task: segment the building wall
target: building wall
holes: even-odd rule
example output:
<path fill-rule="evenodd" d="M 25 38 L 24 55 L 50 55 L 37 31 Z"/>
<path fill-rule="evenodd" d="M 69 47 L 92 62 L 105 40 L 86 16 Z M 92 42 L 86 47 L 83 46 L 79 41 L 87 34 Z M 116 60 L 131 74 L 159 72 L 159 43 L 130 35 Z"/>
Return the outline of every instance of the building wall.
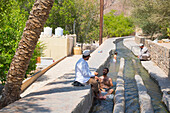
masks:
<path fill-rule="evenodd" d="M 74 45 L 75 42 L 76 44 L 76 35 L 70 35 L 62 36 L 58 37 L 60 36 L 55 36 L 49 37 L 45 35 L 41 35 L 39 41 L 43 43 L 44 45 L 45 43 L 45 49 L 43 51 L 44 57 L 51 57 L 55 60 L 57 60 L 65 56 L 71 55 L 73 51 L 72 52 Z"/>
<path fill-rule="evenodd" d="M 145 38 L 141 36 L 137 36 L 136 34 L 135 38 L 135 42 L 138 44 L 142 43 L 145 44 Z"/>

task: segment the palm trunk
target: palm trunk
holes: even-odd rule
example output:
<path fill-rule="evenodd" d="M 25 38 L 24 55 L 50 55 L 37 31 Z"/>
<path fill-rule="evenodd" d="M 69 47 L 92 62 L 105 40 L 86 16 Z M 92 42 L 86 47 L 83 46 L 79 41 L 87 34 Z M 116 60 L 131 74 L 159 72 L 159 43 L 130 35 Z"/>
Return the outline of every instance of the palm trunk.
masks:
<path fill-rule="evenodd" d="M 20 95 L 22 82 L 27 69 L 34 50 L 41 32 L 48 17 L 53 4 L 54 0 L 36 0 L 33 7 L 29 17 L 26 23 L 26 26 L 23 33 L 21 41 L 19 43 L 18 48 L 12 60 L 12 62 L 9 69 L 7 77 L 7 81 L 2 93 L 2 97 L 0 101 L 0 108 L 1 108 L 19 99 L 20 99 Z"/>

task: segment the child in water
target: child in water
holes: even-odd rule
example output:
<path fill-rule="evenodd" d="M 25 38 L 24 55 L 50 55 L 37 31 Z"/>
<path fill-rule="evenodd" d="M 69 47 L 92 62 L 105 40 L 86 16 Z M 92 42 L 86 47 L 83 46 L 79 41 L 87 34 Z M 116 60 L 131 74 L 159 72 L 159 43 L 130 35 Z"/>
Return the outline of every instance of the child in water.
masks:
<path fill-rule="evenodd" d="M 114 53 L 113 62 L 116 62 L 117 58 L 117 52 L 115 51 Z"/>

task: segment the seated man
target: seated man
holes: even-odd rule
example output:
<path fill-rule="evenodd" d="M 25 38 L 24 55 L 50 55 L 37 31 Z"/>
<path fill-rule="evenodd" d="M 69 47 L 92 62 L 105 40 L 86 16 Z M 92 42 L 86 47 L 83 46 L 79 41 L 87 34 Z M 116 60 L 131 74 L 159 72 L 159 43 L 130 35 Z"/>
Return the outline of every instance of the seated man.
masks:
<path fill-rule="evenodd" d="M 140 46 L 141 49 L 138 57 L 139 59 L 144 61 L 149 60 L 150 54 L 149 56 L 148 48 L 144 47 L 143 43 L 142 45 L 141 43 Z"/>
<path fill-rule="evenodd" d="M 90 50 L 86 50 L 84 51 L 83 52 L 82 58 L 80 58 L 76 64 L 75 69 L 75 73 L 76 79 L 75 77 L 75 82 L 79 82 L 77 83 L 84 84 L 82 85 L 78 85 L 81 86 L 82 86 L 85 84 L 91 84 L 92 88 L 92 90 L 93 90 L 96 97 L 96 98 L 100 99 L 104 99 L 99 90 L 99 85 L 97 81 L 94 79 L 99 77 L 97 77 L 98 73 L 97 72 L 91 73 L 89 69 L 88 63 L 85 61 L 89 60 L 90 56 Z"/>
<path fill-rule="evenodd" d="M 108 93 L 104 96 L 106 99 L 106 96 L 112 94 L 114 90 L 113 88 L 113 84 L 112 79 L 107 76 L 107 74 L 109 71 L 109 69 L 108 68 L 104 68 L 103 70 L 103 74 L 100 78 L 99 76 L 100 85 L 100 89 L 102 92 L 106 92 Z"/>

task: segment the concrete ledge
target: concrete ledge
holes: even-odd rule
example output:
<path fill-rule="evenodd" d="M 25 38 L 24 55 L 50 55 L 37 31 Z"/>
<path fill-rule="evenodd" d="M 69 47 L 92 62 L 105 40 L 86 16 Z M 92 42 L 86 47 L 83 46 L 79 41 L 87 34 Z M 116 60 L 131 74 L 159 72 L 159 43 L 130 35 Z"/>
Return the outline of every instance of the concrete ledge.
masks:
<path fill-rule="evenodd" d="M 116 40 L 116 38 L 112 39 L 114 38 L 110 38 L 108 39 L 101 44 L 91 55 L 91 57 L 88 62 L 89 66 L 91 69 L 91 71 L 97 71 L 99 74 L 99 76 L 103 74 L 103 69 L 106 65 L 105 66 L 106 62 L 109 62 L 110 56 L 111 51 L 116 49 L 115 44 L 112 42 Z"/>
<path fill-rule="evenodd" d="M 73 72 L 67 73 L 54 81 L 49 83 L 42 88 L 37 91 L 33 92 L 29 94 L 25 97 L 19 100 L 0 110 L 0 112 L 15 113 L 13 112 L 32 113 L 41 113 L 39 112 L 46 113 L 72 113 L 70 112 L 77 113 L 87 113 L 89 108 L 90 104 L 93 101 L 91 97 L 92 93 L 90 91 L 90 87 L 89 85 L 84 87 L 75 87 L 71 85 L 74 79 L 74 70 Z M 77 112 L 80 111 L 82 112 Z"/>
<path fill-rule="evenodd" d="M 133 58 L 132 60 L 133 64 L 134 64 L 135 74 L 135 78 L 138 90 L 139 101 L 140 107 L 140 112 L 143 113 L 154 113 L 153 106 L 152 108 L 151 98 L 147 92 L 147 90 L 140 75 L 138 75 L 138 72 L 136 67 L 137 65 L 136 66 L 136 62 Z"/>
<path fill-rule="evenodd" d="M 166 93 L 169 91 L 170 91 L 170 80 L 166 74 L 157 66 L 151 61 L 143 61 L 141 62 L 145 69 L 147 70 L 150 75 L 158 84 L 162 93 L 163 93 L 162 100 L 164 102 L 170 112 L 170 94 Z"/>
<path fill-rule="evenodd" d="M 17 112 L 26 112 L 33 113 L 37 112 L 52 113 L 72 113 L 70 112 L 77 113 L 88 113 L 92 104 L 93 98 L 90 87 L 89 85 L 84 87 L 74 87 L 70 84 L 74 81 L 75 76 L 74 73 L 74 68 L 73 63 L 75 63 L 74 61 L 78 60 L 80 56 L 74 57 L 73 55 L 73 58 L 68 58 L 68 57 L 56 65 L 54 66 L 43 75 L 39 78 L 39 82 L 35 83 L 30 87 L 30 90 L 27 89 L 27 92 L 25 97 L 19 100 L 0 110 L 0 112 L 6 112 L 10 113 Z M 89 61 L 89 66 L 91 71 L 96 71 L 97 69 L 101 69 L 106 66 L 106 64 L 109 60 L 110 56 L 109 52 L 115 49 L 115 44 L 114 46 L 113 42 L 115 39 L 108 39 L 96 50 L 91 54 L 91 57 Z M 97 51 L 101 51 L 102 49 L 102 54 Z M 40 84 L 44 84 L 42 88 Z M 31 88 L 35 88 L 32 91 Z M 29 95 L 28 92 L 32 92 Z M 70 68 L 68 69 L 66 71 L 66 68 Z M 72 69 L 72 71 L 68 70 Z M 36 88 L 38 85 L 38 89 Z"/>
<path fill-rule="evenodd" d="M 23 83 L 21 87 L 21 93 L 25 91 L 23 90 L 26 90 L 26 88 L 28 88 L 33 82 L 37 80 L 37 78 L 41 76 L 51 68 L 61 61 L 66 58 L 66 57 L 67 56 L 63 57 L 58 60 L 44 69 L 40 72 L 34 75 L 34 76 L 23 81 Z"/>
<path fill-rule="evenodd" d="M 113 113 L 124 113 L 125 109 L 125 104 L 124 89 L 124 85 L 123 74 L 124 64 L 125 62 L 123 58 L 121 58 L 120 61 L 120 66 L 117 78 L 117 83 L 115 92 L 114 103 L 114 108 Z"/>
<path fill-rule="evenodd" d="M 163 95 L 162 100 L 165 104 L 166 105 L 169 112 L 170 112 L 170 94 L 169 94 L 166 92 L 164 92 Z"/>
<path fill-rule="evenodd" d="M 131 50 L 134 55 L 137 56 L 139 55 L 140 49 L 139 44 L 135 43 L 135 39 L 133 38 L 126 38 L 128 39 L 124 39 L 123 43 L 125 46 L 126 47 Z"/>
<path fill-rule="evenodd" d="M 162 71 L 163 70 L 159 68 L 156 64 L 151 61 L 143 61 L 141 62 L 143 66 L 148 72 L 152 78 L 156 81 L 159 86 L 162 93 L 163 93 L 162 100 L 164 102 L 170 112 L 170 94 L 166 93 L 169 91 L 170 91 L 170 80 L 166 74 Z M 131 47 L 136 44 L 134 38 L 130 38 L 128 39 L 124 39 L 123 44 L 128 48 L 131 50 Z M 134 53 L 135 55 L 138 53 Z M 132 52 L 134 52 L 133 50 Z"/>
<path fill-rule="evenodd" d="M 90 91 L 84 98 L 76 107 L 72 112 L 73 113 L 89 113 L 89 111 L 92 106 L 92 104 L 94 100 L 93 101 L 93 97 L 92 88 Z"/>
<path fill-rule="evenodd" d="M 140 75 L 135 75 L 135 78 L 138 90 L 139 100 L 141 113 L 154 113 L 153 108 L 151 103 L 151 99 L 149 95 L 147 94 L 147 90 L 145 86 L 144 85 L 142 78 L 141 79 Z"/>

